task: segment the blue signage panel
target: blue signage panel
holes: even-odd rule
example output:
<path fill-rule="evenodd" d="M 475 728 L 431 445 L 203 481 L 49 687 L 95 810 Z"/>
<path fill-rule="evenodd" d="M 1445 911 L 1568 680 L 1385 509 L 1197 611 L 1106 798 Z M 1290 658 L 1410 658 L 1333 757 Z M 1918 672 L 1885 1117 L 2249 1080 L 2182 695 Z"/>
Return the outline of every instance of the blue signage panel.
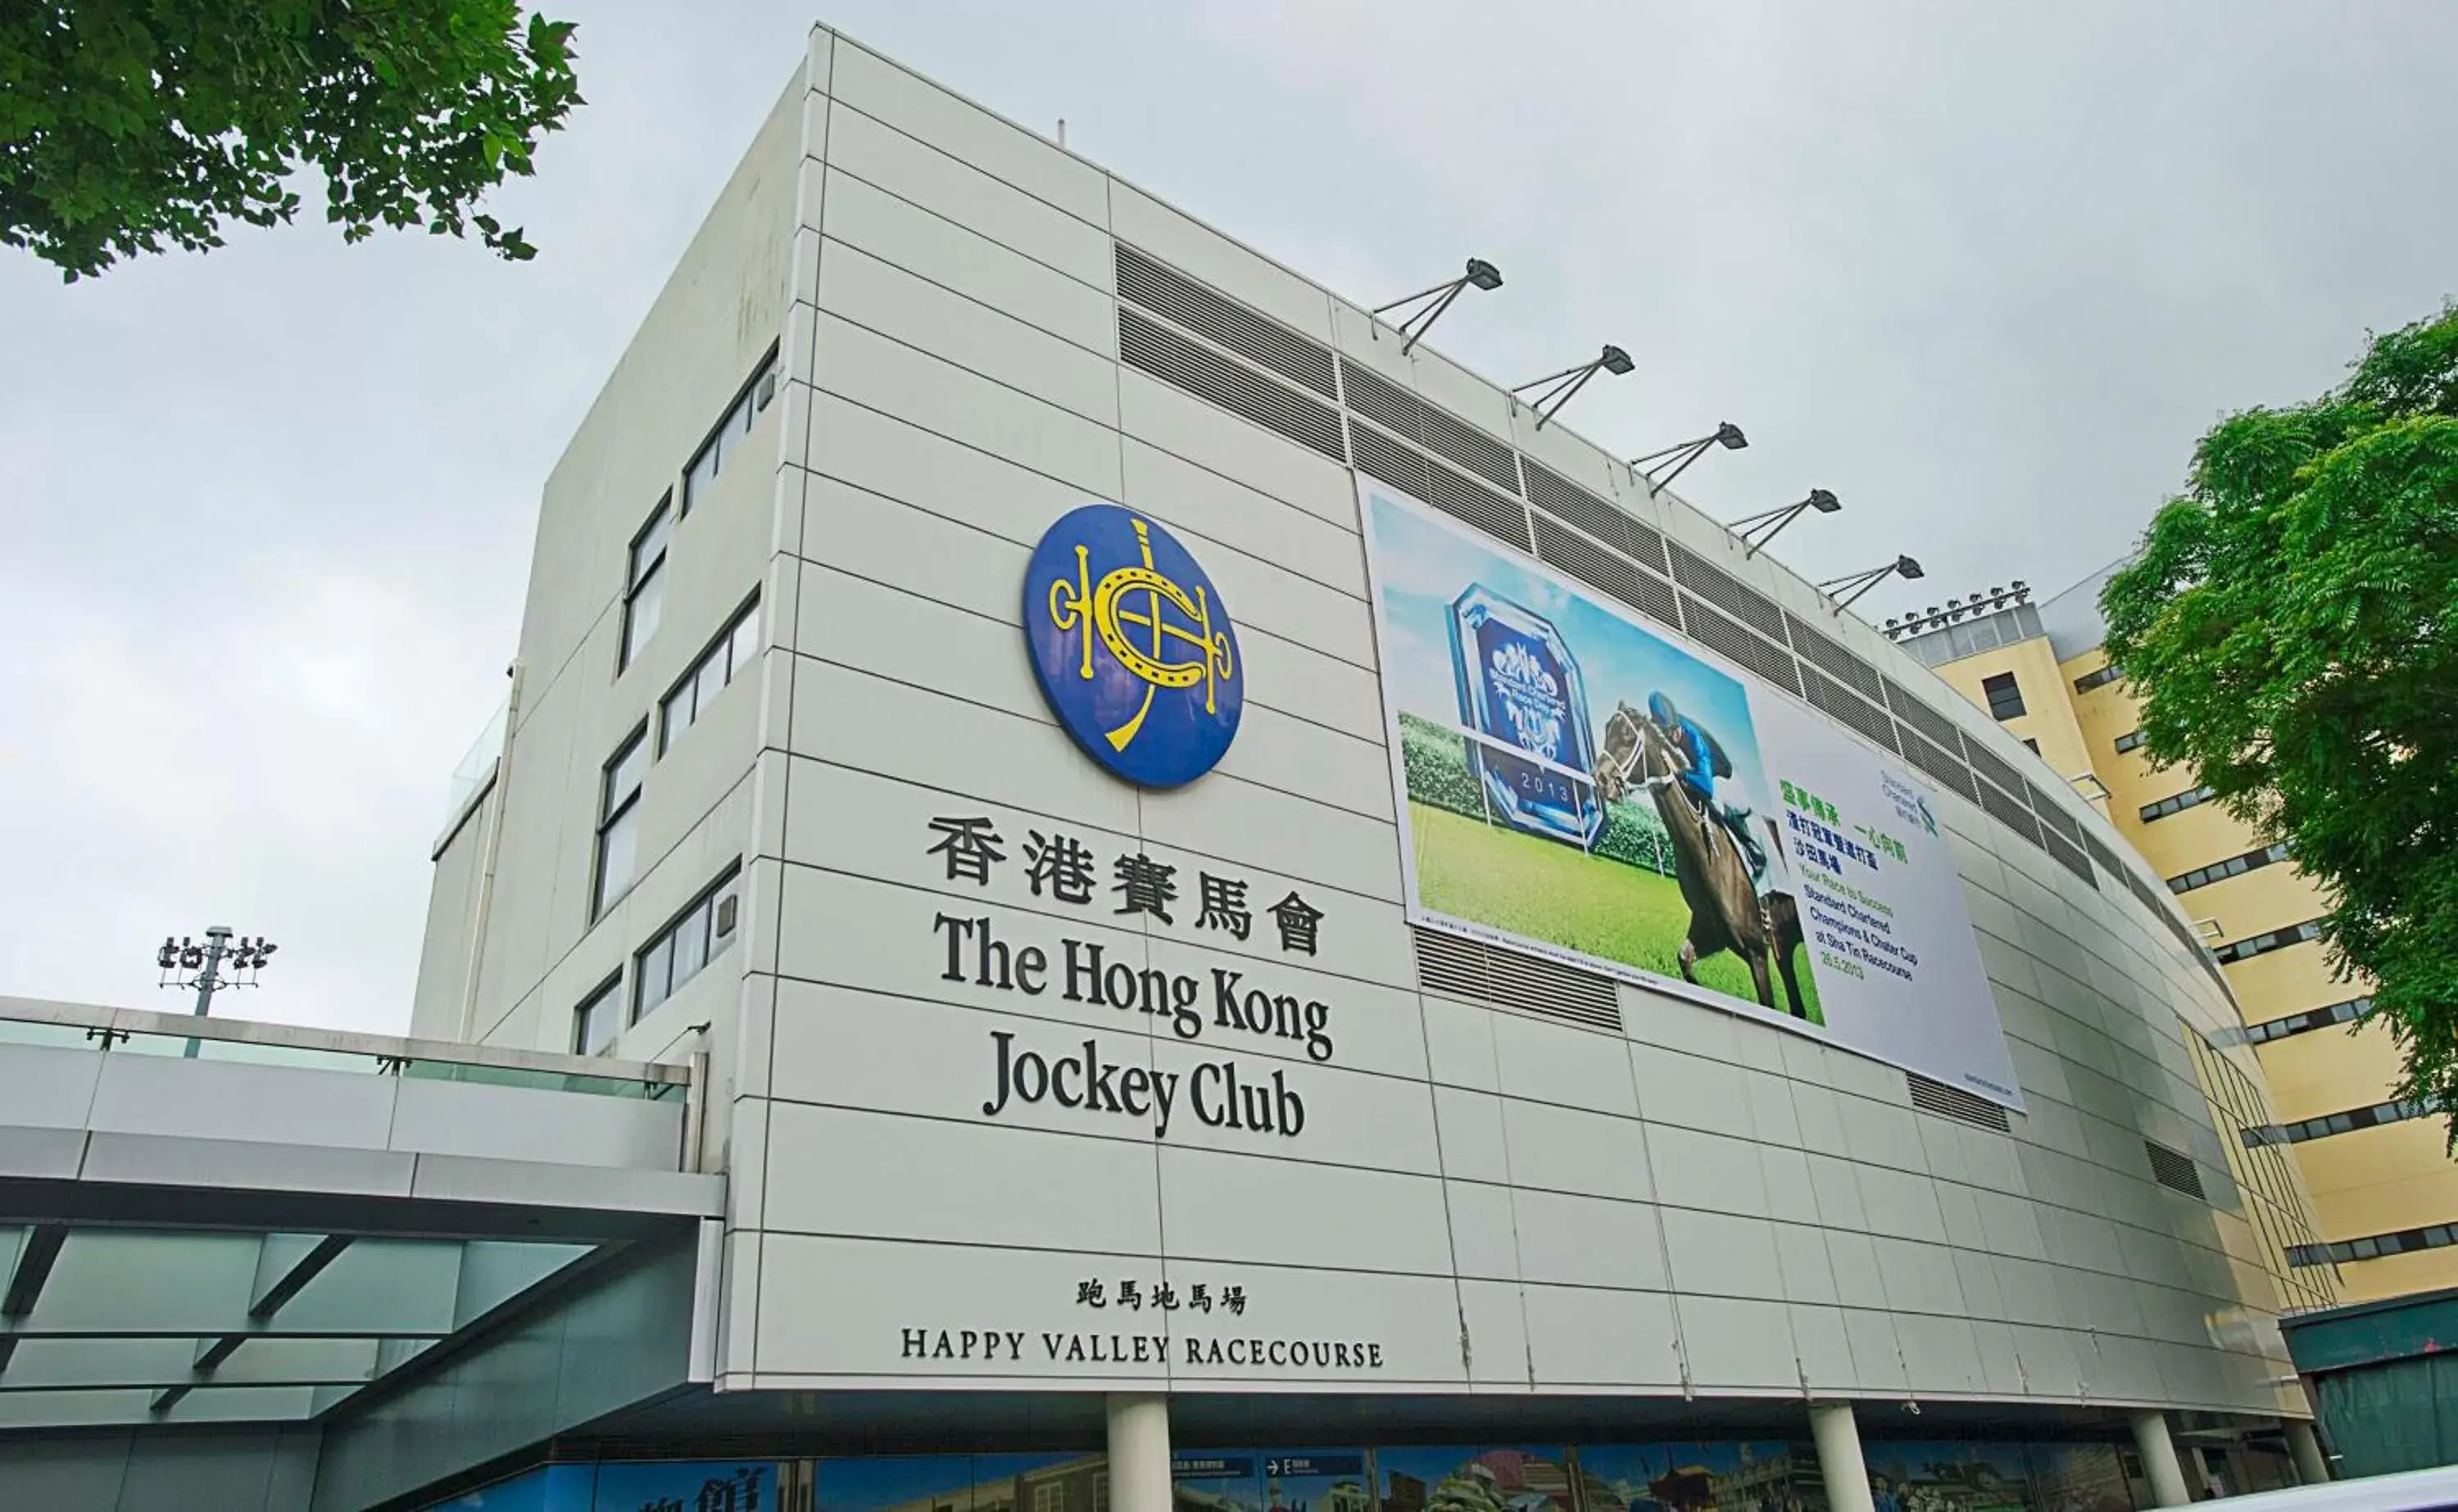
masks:
<path fill-rule="evenodd" d="M 1172 788 L 1195 780 L 1219 761 L 1235 735 L 1242 710 L 1242 667 L 1228 609 L 1201 567 L 1163 527 L 1127 508 L 1097 503 L 1073 510 L 1049 528 L 1032 555 L 1024 585 L 1023 622 L 1037 682 L 1060 724 L 1091 757 L 1114 775 L 1144 787 Z"/>

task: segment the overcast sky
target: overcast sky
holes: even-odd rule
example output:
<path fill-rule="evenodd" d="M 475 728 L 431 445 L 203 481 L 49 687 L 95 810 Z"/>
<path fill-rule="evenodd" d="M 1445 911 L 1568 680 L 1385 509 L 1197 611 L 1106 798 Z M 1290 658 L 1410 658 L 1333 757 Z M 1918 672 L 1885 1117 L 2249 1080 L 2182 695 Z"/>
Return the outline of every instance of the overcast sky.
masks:
<path fill-rule="evenodd" d="M 1625 454 L 1738 421 L 1753 446 L 1701 463 L 1683 488 L 1711 513 L 1737 514 L 1832 487 L 1848 512 L 1799 526 L 1778 553 L 1815 578 L 1914 550 L 1931 581 L 1865 600 L 1873 618 L 2016 577 L 2056 589 L 2122 551 L 2180 475 L 2195 437 L 2225 410 L 2303 398 L 2335 383 L 2364 334 L 2427 315 L 2458 287 L 2456 5 L 1472 5 L 1450 0 L 1125 0 L 1105 4 L 857 0 L 822 18 L 1035 130 L 1066 117 L 1073 148 L 1355 299 L 1376 303 L 1487 257 L 1509 282 L 1454 309 L 1437 344 L 1508 383 L 1620 343 L 1638 370 L 1583 393 L 1565 419 Z M 240 227 L 220 253 L 155 259 L 71 287 L 22 252 L 0 252 L 0 993 L 168 1008 L 151 956 L 160 937 L 225 922 L 283 947 L 242 1015 L 394 1031 L 406 1025 L 446 779 L 504 692 L 543 478 L 791 69 L 813 13 L 798 5 L 597 3 L 574 8 L 585 108 L 495 207 L 544 250 L 526 267 L 415 234 L 347 248 L 319 220 L 270 233 Z"/>

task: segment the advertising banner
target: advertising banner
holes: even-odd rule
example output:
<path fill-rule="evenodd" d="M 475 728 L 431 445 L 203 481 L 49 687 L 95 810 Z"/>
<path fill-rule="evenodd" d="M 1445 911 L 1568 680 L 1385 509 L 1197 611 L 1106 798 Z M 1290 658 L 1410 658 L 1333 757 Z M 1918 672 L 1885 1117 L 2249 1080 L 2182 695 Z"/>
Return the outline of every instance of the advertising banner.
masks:
<path fill-rule="evenodd" d="M 2015 1078 L 1930 789 L 1823 719 L 1682 638 L 1371 479 L 1359 483 L 1412 922 L 1521 949 L 1749 1013 L 2018 1108 Z"/>

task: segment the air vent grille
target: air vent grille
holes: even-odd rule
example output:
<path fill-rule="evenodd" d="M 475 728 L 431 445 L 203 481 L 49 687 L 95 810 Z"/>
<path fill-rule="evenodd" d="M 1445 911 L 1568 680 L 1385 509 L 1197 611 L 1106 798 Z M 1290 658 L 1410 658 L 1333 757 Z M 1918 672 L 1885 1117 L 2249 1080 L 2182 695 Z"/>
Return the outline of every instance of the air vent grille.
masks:
<path fill-rule="evenodd" d="M 1687 548 L 1675 542 L 1671 547 L 1675 580 L 1692 592 L 1782 645 L 1786 634 L 1784 616 L 1774 603 Z"/>
<path fill-rule="evenodd" d="M 1339 365 L 1350 407 L 1400 436 L 1415 442 L 1515 495 L 1521 490 L 1514 450 L 1441 408 L 1431 404 L 1355 362 L 1343 358 Z"/>
<path fill-rule="evenodd" d="M 1881 675 L 1868 663 L 1791 614 L 1785 614 L 1792 646 L 1802 658 L 1873 702 L 1884 702 Z"/>
<path fill-rule="evenodd" d="M 1427 458 L 1352 419 L 1349 428 L 1356 453 L 1356 466 L 1369 475 L 1406 490 L 1426 503 L 1525 552 L 1531 550 L 1525 507 Z"/>
<path fill-rule="evenodd" d="M 1117 311 L 1121 361 L 1344 465 L 1347 461 L 1337 412 L 1240 363 L 1232 361 L 1122 306 Z"/>
<path fill-rule="evenodd" d="M 1896 750 L 1893 723 L 1885 712 L 1810 665 L 1801 668 L 1806 701 L 1888 751 Z"/>
<path fill-rule="evenodd" d="M 1987 748 L 1981 739 L 1974 737 L 1963 742 L 1968 762 L 1977 775 L 1998 785 L 2021 806 L 2028 809 L 2030 805 L 2026 797 L 2028 785 L 2020 773 L 2012 764 Z"/>
<path fill-rule="evenodd" d="M 1911 1100 L 1915 1108 L 1925 1112 L 2001 1133 L 2010 1133 L 2010 1120 L 2007 1109 L 1996 1104 L 1967 1091 L 1915 1073 L 1907 1073 Z"/>
<path fill-rule="evenodd" d="M 1985 778 L 1976 784 L 1979 804 L 1989 816 L 2015 832 L 2035 847 L 2041 844 L 2036 821 L 2027 806 Z"/>
<path fill-rule="evenodd" d="M 1515 451 L 1443 410 L 1421 402 L 1425 444 L 1427 449 L 1448 458 L 1515 495 L 1522 491 Z"/>
<path fill-rule="evenodd" d="M 1775 646 L 1685 591 L 1680 597 L 1683 619 L 1691 636 L 1731 660 L 1759 673 L 1779 687 L 1800 697 L 1802 691 L 1795 664 L 1789 652 Z"/>
<path fill-rule="evenodd" d="M 1645 572 L 1616 553 L 1608 552 L 1576 532 L 1537 512 L 1532 517 L 1536 553 L 1544 561 L 1626 605 L 1658 620 L 1677 631 L 1680 630 L 1675 594 L 1670 585 Z"/>
<path fill-rule="evenodd" d="M 1632 518 L 1599 495 L 1572 483 L 1540 465 L 1522 458 L 1529 499 L 1538 507 L 1619 551 L 1623 551 L 1659 576 L 1667 572 L 1662 536 L 1651 527 Z"/>
<path fill-rule="evenodd" d="M 1114 253 L 1118 294 L 1328 399 L 1338 399 L 1335 359 L 1331 349 L 1191 280 L 1127 245 L 1115 244 Z"/>
<path fill-rule="evenodd" d="M 2072 845 L 2080 846 L 2086 838 L 2080 823 L 2062 808 L 2050 795 L 2035 784 L 2027 784 L 2032 807 L 2046 827 L 2060 836 Z"/>
<path fill-rule="evenodd" d="M 2208 1200 L 2198 1169 L 2190 1157 L 2159 1143 L 2146 1139 L 2144 1145 L 2154 1177 L 2162 1185 L 2199 1200 Z"/>
<path fill-rule="evenodd" d="M 2046 849 L 2052 859 L 2095 890 L 2099 887 L 2092 864 L 2084 851 L 2052 830 L 2044 830 L 2042 839 Z"/>
<path fill-rule="evenodd" d="M 1340 366 L 1345 404 L 1352 411 L 1365 416 L 1392 431 L 1412 440 L 1419 439 L 1419 405 L 1413 395 L 1354 362 L 1343 358 Z"/>
<path fill-rule="evenodd" d="M 1976 801 L 1973 779 L 1961 762 L 1927 739 L 1909 724 L 1899 723 L 1900 749 L 1903 755 L 1926 774 L 1967 799 Z"/>
<path fill-rule="evenodd" d="M 1491 1004 L 1590 1027 L 1621 1032 L 1622 1023 L 1615 984 L 1607 978 L 1529 955 L 1420 927 L 1414 930 L 1420 986 L 1425 990 Z"/>
<path fill-rule="evenodd" d="M 1963 751 L 1963 743 L 1955 724 L 1891 678 L 1881 677 L 1886 700 L 1898 718 L 1959 759 Z"/>
<path fill-rule="evenodd" d="M 2121 877 L 2127 875 L 2127 869 L 2120 862 L 2114 852 L 2093 834 L 2084 831 L 2080 837 L 2093 860 L 2112 875 Z"/>

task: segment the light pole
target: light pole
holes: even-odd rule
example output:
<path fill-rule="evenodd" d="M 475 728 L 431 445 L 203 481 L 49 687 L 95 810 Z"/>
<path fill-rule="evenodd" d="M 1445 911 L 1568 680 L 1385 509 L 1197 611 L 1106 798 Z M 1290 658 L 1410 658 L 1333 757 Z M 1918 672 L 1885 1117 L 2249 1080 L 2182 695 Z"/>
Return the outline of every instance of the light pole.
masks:
<path fill-rule="evenodd" d="M 224 989 L 258 985 L 257 976 L 279 947 L 264 937 L 236 937 L 228 925 L 208 926 L 202 945 L 184 936 L 175 942 L 168 936 L 156 951 L 156 963 L 163 973 L 158 986 L 196 991 L 194 1016 L 208 1017 L 214 994 Z M 200 1042 L 191 1037 L 186 1043 L 183 1056 L 196 1059 Z"/>

